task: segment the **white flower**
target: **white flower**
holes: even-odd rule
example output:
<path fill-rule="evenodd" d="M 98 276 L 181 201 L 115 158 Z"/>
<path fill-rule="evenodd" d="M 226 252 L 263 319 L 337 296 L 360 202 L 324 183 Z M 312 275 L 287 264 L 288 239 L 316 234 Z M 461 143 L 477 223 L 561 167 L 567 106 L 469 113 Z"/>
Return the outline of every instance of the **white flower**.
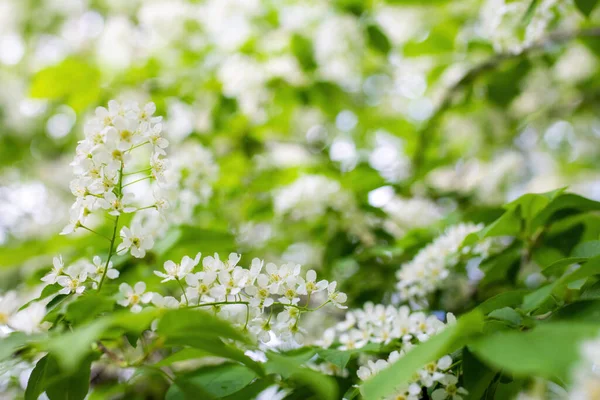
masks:
<path fill-rule="evenodd" d="M 99 256 L 94 256 L 91 265 L 89 265 L 88 273 L 89 273 L 91 279 L 97 281 L 104 276 L 106 265 Z M 109 261 L 108 265 L 108 269 L 106 271 L 106 278 L 113 279 L 119 278 L 120 272 L 113 267 L 113 263 Z M 94 288 L 98 285 L 94 282 L 93 286 Z"/>
<path fill-rule="evenodd" d="M 120 236 L 123 240 L 117 249 L 117 254 L 127 250 L 131 250 L 131 255 L 137 258 L 143 258 L 148 250 L 152 248 L 154 244 L 154 239 L 149 235 L 142 232 L 142 228 L 138 224 L 132 225 L 131 229 L 125 226 L 121 229 Z"/>
<path fill-rule="evenodd" d="M 185 278 L 186 282 L 189 286 L 186 290 L 186 294 L 190 302 L 193 302 L 197 300 L 202 300 L 204 296 L 208 296 L 209 294 L 215 297 L 222 296 L 224 295 L 224 291 L 220 292 L 213 285 L 217 278 L 217 272 L 213 271 L 205 271 L 194 274 L 188 274 Z"/>
<path fill-rule="evenodd" d="M 156 153 L 151 157 L 150 164 L 152 177 L 158 182 L 163 184 L 166 183 L 165 173 L 169 166 L 169 161 L 164 158 L 160 158 L 160 154 Z"/>
<path fill-rule="evenodd" d="M 141 121 L 148 123 L 157 123 L 161 121 L 163 117 L 153 117 L 154 112 L 156 111 L 156 107 L 155 103 L 151 102 L 149 102 L 140 110 L 137 116 L 137 118 Z"/>
<path fill-rule="evenodd" d="M 152 129 L 149 134 L 148 139 L 153 148 L 154 153 L 158 155 L 166 155 L 165 148 L 167 148 L 169 144 L 168 140 L 161 136 L 162 125 L 157 123 Z"/>
<path fill-rule="evenodd" d="M 43 303 L 35 302 L 30 305 L 26 308 L 16 313 L 9 319 L 8 323 L 12 329 L 23 332 L 29 335 L 35 333 L 41 332 L 47 328 L 42 322 L 46 314 L 46 308 Z"/>
<path fill-rule="evenodd" d="M 53 266 L 52 270 L 41 279 L 44 282 L 48 284 L 52 284 L 56 283 L 59 276 L 63 274 L 64 269 L 64 265 L 61 254 L 57 257 L 53 257 Z"/>
<path fill-rule="evenodd" d="M 446 375 L 442 372 L 447 370 L 452 365 L 452 359 L 449 355 L 443 357 L 436 362 L 431 362 L 425 365 L 423 369 L 419 371 L 420 380 L 425 387 L 431 387 L 435 381 L 441 382 L 441 381 Z"/>
<path fill-rule="evenodd" d="M 128 206 L 128 204 L 131 204 L 135 196 L 131 193 L 124 193 L 121 197 L 117 197 L 114 192 L 110 191 L 105 193 L 103 198 L 98 199 L 100 206 L 104 209 L 109 210 L 109 214 L 114 216 L 118 216 L 122 213 L 130 213 L 136 211 L 136 207 Z"/>
<path fill-rule="evenodd" d="M 443 400 L 447 399 L 456 400 L 462 400 L 464 396 L 468 394 L 467 390 L 461 387 L 457 387 L 458 378 L 451 374 L 446 374 L 438 381 L 444 386 L 433 391 L 432 396 L 432 400 Z"/>
<path fill-rule="evenodd" d="M 342 309 L 346 309 L 348 307 L 341 304 L 347 302 L 347 295 L 344 293 L 336 291 L 337 282 L 334 281 L 330 283 L 329 284 L 327 288 L 328 294 L 328 299 L 338 308 Z"/>
<path fill-rule="evenodd" d="M 317 276 L 315 270 L 309 270 L 306 274 L 306 279 L 305 281 L 300 278 L 302 283 L 300 285 L 298 289 L 298 293 L 304 295 L 310 294 L 324 290 L 328 288 L 328 281 L 322 280 L 317 283 L 316 280 Z"/>
<path fill-rule="evenodd" d="M 153 293 L 152 302 L 152 304 L 156 306 L 158 308 L 164 308 L 175 309 L 179 308 L 180 304 L 174 297 L 170 296 L 164 296 L 164 297 L 157 293 Z"/>
<path fill-rule="evenodd" d="M 271 293 L 269 290 L 269 284 L 268 279 L 265 275 L 261 275 L 257 277 L 255 283 L 257 284 L 251 286 L 247 286 L 245 290 L 248 295 L 251 296 L 250 305 L 254 307 L 260 307 L 262 308 L 269 307 L 273 304 L 274 300 L 270 297 Z"/>
<path fill-rule="evenodd" d="M 83 268 L 79 268 L 75 266 L 71 266 L 65 271 L 66 275 L 59 276 L 56 280 L 59 285 L 63 287 L 58 293 L 61 294 L 68 294 L 72 293 L 81 294 L 85 289 L 84 283 L 87 279 L 87 271 Z"/>
<path fill-rule="evenodd" d="M 150 302 L 153 298 L 153 293 L 149 292 L 145 293 L 146 288 L 146 284 L 143 282 L 137 282 L 133 288 L 126 283 L 122 283 L 119 287 L 119 291 L 124 297 L 124 299 L 118 301 L 118 304 L 124 307 L 130 307 L 132 312 L 137 313 L 141 311 L 142 307 L 140 303 L 146 304 Z"/>
<path fill-rule="evenodd" d="M 17 297 L 17 293 L 14 291 L 9 291 L 4 295 L 0 297 L 0 326 L 4 325 L 8 322 L 10 317 L 19 307 L 19 302 Z"/>
<path fill-rule="evenodd" d="M 194 259 L 192 259 L 188 256 L 184 256 L 181 262 L 181 264 L 177 264 L 170 260 L 169 260 L 164 263 L 164 267 L 166 274 L 159 271 L 154 271 L 154 274 L 164 279 L 160 282 L 166 282 L 172 280 L 179 280 L 184 279 L 187 275 L 191 273 L 193 269 L 200 262 L 201 253 L 198 253 Z"/>
<path fill-rule="evenodd" d="M 113 129 L 108 132 L 108 140 L 117 142 L 117 148 L 122 151 L 126 151 L 137 144 L 141 143 L 143 139 L 140 135 L 138 129 L 138 121 L 131 119 L 127 119 L 120 116 L 116 116 L 113 122 L 116 129 Z"/>

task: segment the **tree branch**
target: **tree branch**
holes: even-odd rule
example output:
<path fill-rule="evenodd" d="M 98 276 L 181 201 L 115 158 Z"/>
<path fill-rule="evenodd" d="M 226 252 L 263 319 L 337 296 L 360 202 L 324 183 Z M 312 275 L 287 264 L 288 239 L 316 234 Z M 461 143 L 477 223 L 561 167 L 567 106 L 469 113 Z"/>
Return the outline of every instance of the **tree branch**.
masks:
<path fill-rule="evenodd" d="M 453 106 L 457 94 L 460 93 L 462 88 L 470 84 L 482 75 L 497 68 L 506 61 L 517 59 L 544 49 L 550 45 L 566 42 L 577 38 L 594 37 L 600 37 L 600 27 L 594 27 L 573 31 L 556 31 L 549 34 L 541 40 L 523 48 L 516 52 L 509 52 L 496 54 L 487 60 L 475 66 L 469 70 L 456 82 L 448 88 L 441 101 L 426 124 L 419 130 L 416 149 L 413 158 L 414 176 L 418 176 L 425 160 L 425 154 L 428 144 L 432 142 L 434 131 L 442 115 Z"/>

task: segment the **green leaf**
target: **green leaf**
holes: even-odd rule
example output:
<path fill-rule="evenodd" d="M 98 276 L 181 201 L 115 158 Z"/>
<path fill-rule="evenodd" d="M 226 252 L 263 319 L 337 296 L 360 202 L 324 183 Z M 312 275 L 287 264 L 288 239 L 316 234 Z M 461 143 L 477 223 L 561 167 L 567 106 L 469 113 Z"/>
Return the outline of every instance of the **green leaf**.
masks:
<path fill-rule="evenodd" d="M 308 39 L 298 34 L 293 34 L 290 41 L 291 50 L 294 55 L 302 67 L 306 71 L 313 71 L 317 66 L 316 62 L 313 55 L 313 49 L 312 42 Z"/>
<path fill-rule="evenodd" d="M 592 12 L 597 5 L 598 4 L 598 0 L 575 0 L 575 4 L 581 13 L 587 17 L 589 17 Z"/>
<path fill-rule="evenodd" d="M 369 43 L 373 48 L 385 54 L 389 52 L 391 48 L 391 44 L 389 40 L 385 34 L 381 30 L 377 25 L 371 24 L 367 26 L 367 35 Z"/>
<path fill-rule="evenodd" d="M 378 373 L 363 383 L 360 387 L 361 392 L 366 400 L 380 399 L 393 393 L 397 387 L 409 382 L 415 372 L 429 362 L 436 360 L 463 346 L 466 340 L 482 331 L 483 327 L 483 315 L 479 312 L 475 311 L 461 317 L 456 324 L 449 326 L 442 332 L 434 336 L 427 341 L 416 346 L 412 349 L 398 361 Z"/>
<path fill-rule="evenodd" d="M 571 258 L 566 258 L 559 260 L 545 268 L 541 272 L 546 276 L 558 276 L 564 274 L 565 270 L 570 266 L 587 260 L 587 258 L 581 257 L 574 258 L 570 257 Z"/>
<path fill-rule="evenodd" d="M 242 365 L 236 364 L 224 364 L 219 366 L 202 368 L 191 373 L 176 379 L 176 385 L 183 389 L 184 392 L 192 391 L 197 397 L 199 391 L 206 393 L 213 397 L 222 397 L 227 396 L 239 391 L 251 383 L 257 377 L 256 373 Z"/>
<path fill-rule="evenodd" d="M 65 376 L 61 376 L 50 381 L 45 389 L 45 391 L 50 400 L 83 400 L 86 396 L 89 390 L 91 366 L 92 358 L 87 358 L 71 373 Z M 46 374 L 49 375 L 57 371 L 56 365 L 53 365 L 53 359 L 51 356 L 46 366 L 47 371 Z"/>
<path fill-rule="evenodd" d="M 594 257 L 600 255 L 600 240 L 595 240 L 591 241 L 587 241 L 579 243 L 572 251 L 571 257 L 576 258 L 589 258 Z"/>
<path fill-rule="evenodd" d="M 526 295 L 523 300 L 522 309 L 529 311 L 534 310 L 539 308 L 547 302 L 555 289 L 559 284 L 559 280 L 541 287 L 534 291 Z"/>
<path fill-rule="evenodd" d="M 488 96 L 490 100 L 497 105 L 503 107 L 508 106 L 515 97 L 521 92 L 520 85 L 522 81 L 527 75 L 531 68 L 531 63 L 526 59 L 522 59 L 516 62 L 509 62 L 499 68 L 490 76 L 488 84 Z"/>
<path fill-rule="evenodd" d="M 465 388 L 468 392 L 466 400 L 480 400 L 496 374 L 496 372 L 490 369 L 480 361 L 466 348 L 464 348 L 462 354 L 463 383 Z"/>
<path fill-rule="evenodd" d="M 190 346 L 199 349 L 216 356 L 239 362 L 251 369 L 260 376 L 264 375 L 264 370 L 263 365 L 253 360 L 244 354 L 244 352 L 235 347 L 226 344 L 215 338 L 210 338 L 206 336 L 188 336 L 185 335 L 181 336 L 169 337 L 166 342 L 166 346 Z"/>
<path fill-rule="evenodd" d="M 521 324 L 522 318 L 521 314 L 520 314 L 512 308 L 508 307 L 506 307 L 499 309 L 495 310 L 489 313 L 488 317 L 499 320 L 506 321 L 512 324 L 517 326 Z"/>
<path fill-rule="evenodd" d="M 571 375 L 571 366 L 579 357 L 579 346 L 581 341 L 598 335 L 600 328 L 597 324 L 567 323 L 546 323 L 526 332 L 512 331 L 504 331 L 478 339 L 469 344 L 469 349 L 475 353 L 477 357 L 494 367 L 519 376 L 538 376 L 550 379 L 557 378 L 567 382 Z"/>
<path fill-rule="evenodd" d="M 265 367 L 268 373 L 273 373 L 281 375 L 285 379 L 291 379 L 311 388 L 313 392 L 317 395 L 319 399 L 327 400 L 329 399 L 334 400 L 338 399 L 338 387 L 334 379 L 330 377 L 301 366 L 289 358 L 284 355 L 273 352 L 269 352 L 267 355 L 268 360 Z"/>
<path fill-rule="evenodd" d="M 99 339 L 104 331 L 110 326 L 110 321 L 105 318 L 101 318 L 87 324 L 69 332 L 64 332 L 50 338 L 40 344 L 42 348 L 54 355 L 61 369 L 68 373 L 74 372 L 80 365 L 87 355 L 92 352 L 92 343 Z"/>
<path fill-rule="evenodd" d="M 39 297 L 29 301 L 19 308 L 19 310 L 22 310 L 26 308 L 30 305 L 35 302 L 46 298 L 58 292 L 58 291 L 63 288 L 57 283 L 49 285 L 48 285 L 44 287 Z"/>
<path fill-rule="evenodd" d="M 45 391 L 45 388 L 47 377 L 46 378 L 49 355 L 46 355 L 39 360 L 36 364 L 30 375 L 25 392 L 25 400 L 37 400 L 40 395 Z"/>
<path fill-rule="evenodd" d="M 498 236 L 517 236 L 519 233 L 521 225 L 521 221 L 519 216 L 514 209 L 509 209 L 504 214 L 477 234 L 481 238 L 493 237 Z"/>
<path fill-rule="evenodd" d="M 22 332 L 14 332 L 0 340 L 0 362 L 12 356 L 15 351 L 22 347 L 28 342 L 30 338 Z"/>
<path fill-rule="evenodd" d="M 558 310 L 551 316 L 551 320 L 564 320 L 586 322 L 593 322 L 600 323 L 600 302 L 597 298 L 593 300 L 582 300 L 568 305 Z"/>
<path fill-rule="evenodd" d="M 344 351 L 335 349 L 327 349 L 318 351 L 319 356 L 323 359 L 337 366 L 338 368 L 343 369 L 345 368 L 351 357 L 352 353 L 348 351 Z"/>
<path fill-rule="evenodd" d="M 194 309 L 178 309 L 168 311 L 163 315 L 158 324 L 157 332 L 168 337 L 198 337 L 215 338 L 217 337 L 231 339 L 247 343 L 250 343 L 249 338 L 227 322 L 205 311 Z"/>
<path fill-rule="evenodd" d="M 199 349 L 193 348 L 184 348 L 166 357 L 160 361 L 153 365 L 156 367 L 161 367 L 168 366 L 174 363 L 182 361 L 186 361 L 192 359 L 198 359 L 213 355 L 213 354 Z"/>
<path fill-rule="evenodd" d="M 600 203 L 572 193 L 562 193 L 552 199 L 547 206 L 536 215 L 532 222 L 532 230 L 544 225 L 554 219 L 561 212 L 567 211 L 569 210 L 579 212 L 593 211 L 600 210 Z"/>
<path fill-rule="evenodd" d="M 114 309 L 115 301 L 111 298 L 102 295 L 96 292 L 86 293 L 84 291 L 84 294 L 68 305 L 66 312 L 66 319 L 72 323 L 77 325 L 95 318 L 102 313 L 111 311 Z"/>
<path fill-rule="evenodd" d="M 529 292 L 526 290 L 520 289 L 522 290 L 518 290 L 501 293 L 487 300 L 480 304 L 477 308 L 479 311 L 485 315 L 491 312 L 491 311 L 505 307 L 514 307 L 522 304 L 523 298 Z"/>
<path fill-rule="evenodd" d="M 62 100 L 72 107 L 76 111 L 81 111 L 92 103 L 97 102 L 100 92 L 100 73 L 97 68 L 81 60 L 73 58 L 68 58 L 58 64 L 51 66 L 41 70 L 33 77 L 30 92 L 31 97 L 36 98 L 43 98 L 55 100 Z"/>
<path fill-rule="evenodd" d="M 480 283 L 482 287 L 498 281 L 501 281 L 506 279 L 510 270 L 514 268 L 516 264 L 520 262 L 521 256 L 521 250 L 520 246 L 511 246 L 511 247 L 500 253 L 483 261 L 480 266 L 481 271 L 485 274 Z"/>

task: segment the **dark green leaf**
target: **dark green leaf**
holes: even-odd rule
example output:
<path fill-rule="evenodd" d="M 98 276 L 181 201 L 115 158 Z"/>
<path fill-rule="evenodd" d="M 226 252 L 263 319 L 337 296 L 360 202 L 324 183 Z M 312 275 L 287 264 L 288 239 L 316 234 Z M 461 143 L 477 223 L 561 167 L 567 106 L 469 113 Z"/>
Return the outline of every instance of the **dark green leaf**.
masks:
<path fill-rule="evenodd" d="M 589 17 L 592 12 L 597 5 L 598 4 L 598 0 L 575 0 L 575 4 L 582 14 L 583 14 L 587 17 Z"/>
<path fill-rule="evenodd" d="M 50 400 L 83 400 L 86 396 L 89 390 L 91 366 L 92 358 L 87 358 L 74 369 L 71 373 L 66 376 L 61 376 L 60 378 L 52 380 L 45 389 L 45 391 Z M 53 358 L 50 358 L 46 367 L 47 369 L 47 374 L 51 374 L 52 371 L 56 371 L 55 366 L 51 366 Z"/>
<path fill-rule="evenodd" d="M 463 382 L 466 390 L 468 391 L 467 400 L 479 400 L 485 392 L 492 380 L 496 374 L 496 372 L 490 369 L 476 358 L 467 348 L 464 348 L 462 355 Z"/>
<path fill-rule="evenodd" d="M 68 305 L 66 312 L 66 319 L 73 324 L 80 324 L 95 318 L 99 315 L 105 312 L 112 311 L 115 303 L 114 299 L 102 295 L 96 292 L 89 293 L 85 293 L 74 301 Z"/>
<path fill-rule="evenodd" d="M 186 392 L 192 389 L 197 395 L 199 390 L 203 393 L 207 393 L 214 397 L 222 397 L 230 395 L 242 389 L 251 383 L 257 376 L 253 371 L 242 365 L 236 364 L 224 364 L 213 367 L 205 367 L 177 379 L 176 384 Z"/>
<path fill-rule="evenodd" d="M 226 344 L 217 339 L 204 336 L 184 336 L 172 336 L 167 339 L 166 345 L 171 346 L 190 346 L 199 349 L 216 356 L 239 362 L 245 365 L 261 376 L 264 375 L 264 370 L 262 365 L 244 354 L 244 352 L 235 347 Z"/>

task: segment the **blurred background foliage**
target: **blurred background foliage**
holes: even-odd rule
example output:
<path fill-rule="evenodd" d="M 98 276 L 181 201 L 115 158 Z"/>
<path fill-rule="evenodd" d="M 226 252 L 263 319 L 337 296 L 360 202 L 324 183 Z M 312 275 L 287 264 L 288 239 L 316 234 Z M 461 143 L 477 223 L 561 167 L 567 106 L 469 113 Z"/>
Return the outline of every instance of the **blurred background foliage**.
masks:
<path fill-rule="evenodd" d="M 70 163 L 86 117 L 110 99 L 153 101 L 163 117 L 170 159 L 180 163 L 182 180 L 205 167 L 209 172 L 183 188 L 203 198 L 186 205 L 193 209 L 162 234 L 156 248 L 144 260 L 115 260 L 125 273 L 141 279 L 152 274 L 149 266 L 187 254 L 237 251 L 273 261 L 296 261 L 338 280 L 352 302 L 377 301 L 395 281 L 394 270 L 447 226 L 458 221 L 491 222 L 501 214 L 500 205 L 527 192 L 542 192 L 568 186 L 575 192 L 600 201 L 600 121 L 598 114 L 600 99 L 600 15 L 595 0 L 490 0 L 430 1 L 334 0 L 328 1 L 194 0 L 0 0 L 0 261 L 1 285 L 5 290 L 26 279 L 35 284 L 43 273 L 29 274 L 59 252 L 70 258 L 106 253 L 96 238 L 83 232 L 70 238 L 55 235 L 68 222 Z M 94 229 L 109 229 L 100 219 Z M 201 145 L 209 153 L 193 153 Z"/>

